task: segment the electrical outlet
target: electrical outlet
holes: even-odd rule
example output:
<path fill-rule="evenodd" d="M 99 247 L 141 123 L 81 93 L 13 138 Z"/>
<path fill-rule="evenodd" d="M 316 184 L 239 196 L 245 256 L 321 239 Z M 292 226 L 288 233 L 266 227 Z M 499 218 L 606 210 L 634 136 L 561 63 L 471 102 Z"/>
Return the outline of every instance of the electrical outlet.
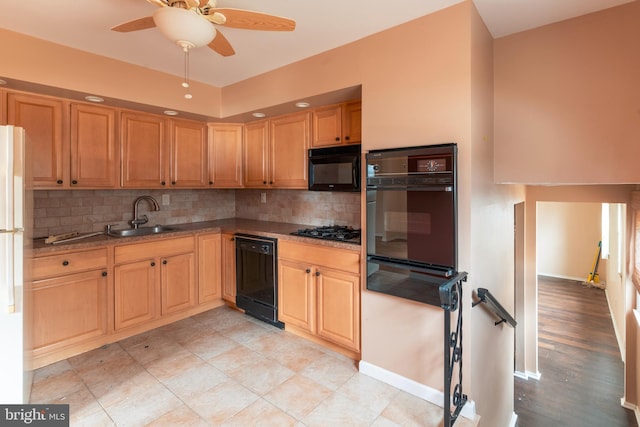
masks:
<path fill-rule="evenodd" d="M 162 205 L 164 206 L 168 206 L 170 203 L 170 195 L 168 194 L 163 194 L 162 197 Z"/>
<path fill-rule="evenodd" d="M 267 199 L 266 194 L 267 193 L 263 192 L 261 194 L 261 203 L 263 203 L 263 204 L 267 202 Z"/>

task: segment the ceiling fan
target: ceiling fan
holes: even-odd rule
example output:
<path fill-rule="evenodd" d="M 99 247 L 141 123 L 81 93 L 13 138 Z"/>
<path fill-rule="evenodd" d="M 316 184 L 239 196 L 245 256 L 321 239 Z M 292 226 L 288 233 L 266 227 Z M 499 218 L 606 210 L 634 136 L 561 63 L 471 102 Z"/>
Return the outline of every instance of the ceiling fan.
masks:
<path fill-rule="evenodd" d="M 230 56 L 236 54 L 230 43 L 214 25 L 231 28 L 270 31 L 293 31 L 296 24 L 294 20 L 264 13 L 232 8 L 216 8 L 216 0 L 147 0 L 148 2 L 160 7 L 152 16 L 136 19 L 116 26 L 110 29 L 119 32 L 129 32 L 158 27 L 163 34 L 186 50 L 192 48 L 206 45 L 214 51 L 223 56 Z"/>

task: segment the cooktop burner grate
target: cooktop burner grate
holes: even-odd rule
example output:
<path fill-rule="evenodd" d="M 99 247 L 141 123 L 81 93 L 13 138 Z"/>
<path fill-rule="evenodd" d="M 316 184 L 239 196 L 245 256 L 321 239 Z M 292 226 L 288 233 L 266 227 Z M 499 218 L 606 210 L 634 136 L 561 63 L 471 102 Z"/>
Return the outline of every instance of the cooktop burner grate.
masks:
<path fill-rule="evenodd" d="M 355 229 L 349 226 L 320 226 L 320 227 L 301 229 L 290 234 L 328 240 L 343 241 L 355 243 L 359 243 L 360 239 L 360 229 Z"/>

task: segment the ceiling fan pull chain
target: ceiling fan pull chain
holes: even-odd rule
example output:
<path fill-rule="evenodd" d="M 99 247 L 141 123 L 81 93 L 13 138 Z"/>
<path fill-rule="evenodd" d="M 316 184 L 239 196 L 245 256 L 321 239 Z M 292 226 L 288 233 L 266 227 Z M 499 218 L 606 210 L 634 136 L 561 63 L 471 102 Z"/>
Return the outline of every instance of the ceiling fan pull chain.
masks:
<path fill-rule="evenodd" d="M 183 81 L 182 85 L 186 90 L 186 92 L 184 96 L 187 100 L 192 98 L 192 96 L 189 89 L 190 85 L 189 84 L 189 46 L 184 44 L 183 48 L 185 56 L 185 68 L 184 72 L 185 76 L 184 83 Z"/>

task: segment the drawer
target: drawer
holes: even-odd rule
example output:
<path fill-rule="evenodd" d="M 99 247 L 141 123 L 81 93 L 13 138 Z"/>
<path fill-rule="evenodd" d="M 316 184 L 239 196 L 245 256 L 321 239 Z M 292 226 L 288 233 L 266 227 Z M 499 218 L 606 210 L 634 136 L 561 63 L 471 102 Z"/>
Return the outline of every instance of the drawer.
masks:
<path fill-rule="evenodd" d="M 155 240 L 147 242 L 116 246 L 114 254 L 114 262 L 117 264 L 165 256 L 194 252 L 195 248 L 195 239 L 192 235 L 187 237 L 175 238 L 171 239 Z"/>
<path fill-rule="evenodd" d="M 38 257 L 33 259 L 33 279 L 38 279 L 97 269 L 106 268 L 108 259 L 107 248 L 96 249 Z"/>
<path fill-rule="evenodd" d="M 278 241 L 278 250 L 279 258 L 286 259 L 312 265 L 325 267 L 352 273 L 360 275 L 360 256 L 359 252 L 325 246 L 293 242 L 282 240 Z"/>

